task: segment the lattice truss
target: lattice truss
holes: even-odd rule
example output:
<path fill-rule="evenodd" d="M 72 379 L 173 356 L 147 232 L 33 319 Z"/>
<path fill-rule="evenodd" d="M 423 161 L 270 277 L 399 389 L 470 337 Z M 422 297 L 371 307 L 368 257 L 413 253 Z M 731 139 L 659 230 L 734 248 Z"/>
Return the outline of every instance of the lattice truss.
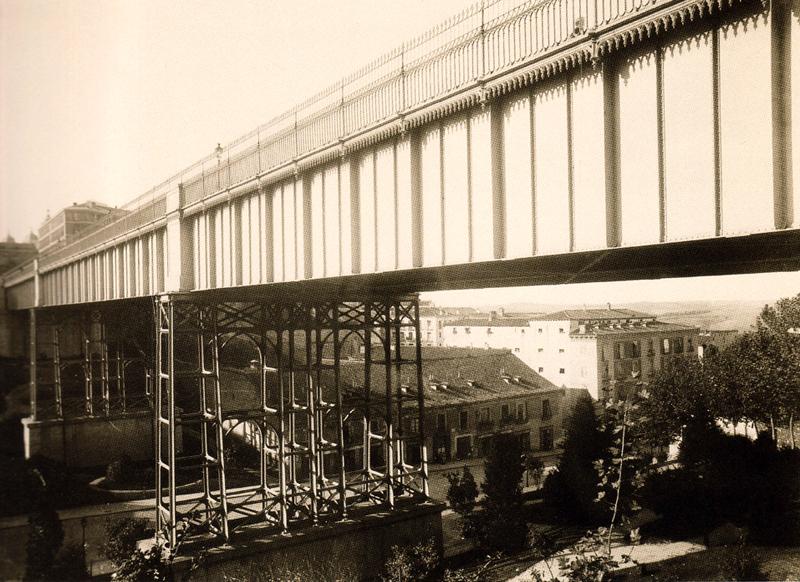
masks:
<path fill-rule="evenodd" d="M 418 302 L 416 296 L 397 299 L 345 302 L 202 303 L 183 296 L 166 296 L 156 299 L 156 449 L 157 531 L 174 552 L 182 541 L 218 537 L 228 541 L 234 529 L 266 524 L 278 531 L 347 517 L 348 512 L 375 507 L 394 508 L 396 504 L 428 498 L 424 427 Z M 178 495 L 181 483 L 202 482 L 202 494 Z M 413 328 L 416 346 L 401 346 Z"/>
<path fill-rule="evenodd" d="M 30 336 L 31 348 L 31 414 L 35 420 L 60 419 L 117 415 L 151 409 L 152 367 L 152 341 L 146 329 L 151 318 L 151 311 L 140 306 L 118 306 L 114 309 L 36 309 L 31 318 Z"/>

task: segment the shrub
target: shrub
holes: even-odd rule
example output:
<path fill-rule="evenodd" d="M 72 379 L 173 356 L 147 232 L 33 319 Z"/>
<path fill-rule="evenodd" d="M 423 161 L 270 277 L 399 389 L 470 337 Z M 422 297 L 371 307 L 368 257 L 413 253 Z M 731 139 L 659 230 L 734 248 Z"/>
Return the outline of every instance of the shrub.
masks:
<path fill-rule="evenodd" d="M 145 551 L 137 549 L 126 559 L 118 565 L 118 570 L 112 575 L 112 579 L 127 582 L 167 582 L 173 579 L 171 568 L 164 555 L 163 548 L 157 544 Z"/>
<path fill-rule="evenodd" d="M 152 532 L 148 528 L 147 519 L 126 517 L 114 520 L 108 520 L 105 525 L 105 534 L 106 540 L 102 547 L 103 554 L 117 566 L 129 558 L 136 550 L 138 541 L 147 537 Z"/>
<path fill-rule="evenodd" d="M 136 477 L 136 469 L 132 460 L 128 455 L 124 454 L 107 465 L 105 478 L 107 482 L 112 485 L 117 485 L 129 483 Z"/>
<path fill-rule="evenodd" d="M 737 581 L 742 581 L 763 580 L 767 578 L 761 569 L 761 560 L 757 551 L 746 545 L 742 539 L 738 545 L 727 549 L 722 560 L 722 573 L 727 579 Z"/>
<path fill-rule="evenodd" d="M 433 539 L 410 546 L 392 546 L 390 555 L 385 565 L 385 575 L 381 578 L 386 582 L 423 582 L 427 580 L 433 580 L 439 564 L 440 557 Z"/>
<path fill-rule="evenodd" d="M 448 473 L 445 475 L 449 483 L 447 494 L 447 500 L 453 510 L 462 516 L 472 511 L 475 506 L 478 494 L 478 488 L 473 475 L 466 465 L 460 475 L 457 473 Z"/>

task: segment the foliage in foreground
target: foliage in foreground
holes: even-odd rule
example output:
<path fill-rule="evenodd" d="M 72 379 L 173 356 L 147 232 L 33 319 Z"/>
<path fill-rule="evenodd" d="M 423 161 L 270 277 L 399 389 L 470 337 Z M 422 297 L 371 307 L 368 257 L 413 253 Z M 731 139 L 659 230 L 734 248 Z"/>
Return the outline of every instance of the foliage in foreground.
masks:
<path fill-rule="evenodd" d="M 436 579 L 437 570 L 439 565 L 440 557 L 433 539 L 410 546 L 392 546 L 390 555 L 385 564 L 385 572 L 381 579 L 385 582 L 423 582 Z"/>

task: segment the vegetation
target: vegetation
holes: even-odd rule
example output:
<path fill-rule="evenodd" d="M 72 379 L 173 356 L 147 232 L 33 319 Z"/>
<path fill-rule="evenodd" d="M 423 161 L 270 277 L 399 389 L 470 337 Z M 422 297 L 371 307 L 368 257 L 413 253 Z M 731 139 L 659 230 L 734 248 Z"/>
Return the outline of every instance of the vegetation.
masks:
<path fill-rule="evenodd" d="M 471 526 L 470 531 L 482 549 L 489 551 L 514 552 L 524 548 L 527 540 L 527 524 L 524 517 L 521 481 L 524 470 L 524 458 L 520 441 L 512 435 L 498 434 L 493 438 L 493 445 L 485 464 L 485 480 L 481 487 L 485 497 L 482 503 L 482 510 L 469 515 Z"/>
<path fill-rule="evenodd" d="M 563 452 L 555 471 L 551 472 L 545 481 L 543 491 L 545 502 L 552 507 L 564 518 L 571 522 L 594 525 L 603 522 L 607 517 L 608 509 L 597 501 L 597 475 L 594 462 L 607 456 L 607 452 L 609 439 L 601 427 L 595 411 L 595 405 L 588 394 L 583 394 L 577 401 L 566 422 Z"/>
<path fill-rule="evenodd" d="M 137 548 L 137 542 L 147 537 L 153 533 L 146 519 L 125 517 L 107 521 L 105 525 L 105 536 L 106 540 L 102 547 L 103 554 L 113 563 L 118 566 L 130 557 Z"/>
<path fill-rule="evenodd" d="M 382 577 L 383 582 L 422 582 L 437 579 L 436 575 L 440 560 L 439 552 L 433 539 L 410 546 L 400 546 L 396 545 L 391 548 L 391 553 L 385 565 L 385 573 Z"/>
<path fill-rule="evenodd" d="M 462 519 L 462 534 L 466 537 L 471 537 L 471 532 L 472 520 L 467 517 L 471 514 L 475 507 L 479 491 L 473 475 L 469 469 L 465 464 L 461 474 L 454 472 L 445 475 L 449 483 L 449 485 L 446 497 L 449 504 L 453 511 L 460 515 Z"/>

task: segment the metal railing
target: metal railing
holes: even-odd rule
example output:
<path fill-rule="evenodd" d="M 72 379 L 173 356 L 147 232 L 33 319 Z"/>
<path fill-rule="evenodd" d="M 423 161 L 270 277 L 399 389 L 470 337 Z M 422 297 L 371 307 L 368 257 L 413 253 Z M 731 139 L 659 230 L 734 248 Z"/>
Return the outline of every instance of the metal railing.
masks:
<path fill-rule="evenodd" d="M 132 212 L 122 219 L 107 223 L 99 222 L 83 238 L 44 256 L 43 266 L 85 251 L 143 223 L 165 216 L 165 195 L 183 185 L 183 204 L 191 204 L 246 180 L 291 162 L 307 154 L 336 144 L 367 129 L 388 122 L 425 105 L 489 78 L 588 35 L 591 31 L 666 0 L 485 0 L 473 5 L 434 28 L 377 59 L 285 113 L 200 160 L 125 206 Z"/>

